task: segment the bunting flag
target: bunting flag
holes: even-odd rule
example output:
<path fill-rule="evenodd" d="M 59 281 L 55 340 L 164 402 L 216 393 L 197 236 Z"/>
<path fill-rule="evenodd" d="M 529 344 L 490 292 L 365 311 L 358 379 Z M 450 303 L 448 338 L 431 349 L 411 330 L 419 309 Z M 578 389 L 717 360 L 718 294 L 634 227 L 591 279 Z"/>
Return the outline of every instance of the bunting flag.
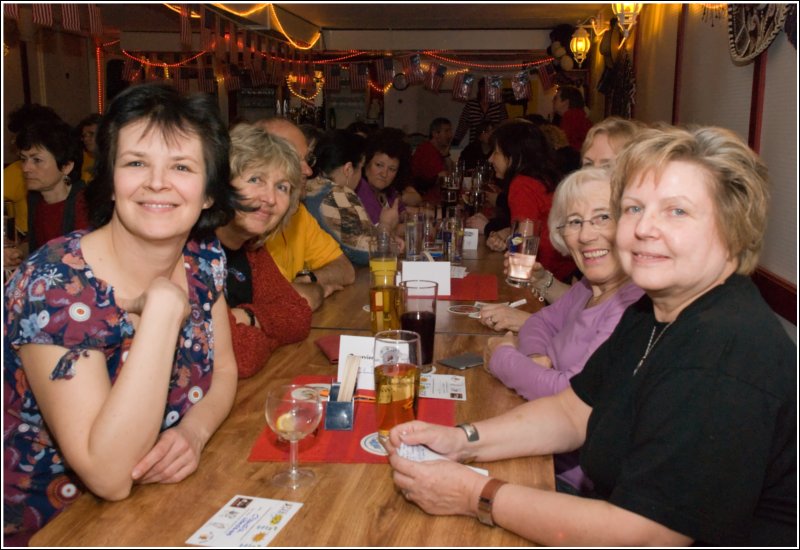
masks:
<path fill-rule="evenodd" d="M 391 82 L 394 76 L 394 62 L 392 57 L 385 57 L 375 62 L 376 81 L 380 87 L 386 86 L 389 82 Z"/>
<path fill-rule="evenodd" d="M 354 63 L 349 65 L 350 79 L 350 87 L 351 91 L 361 90 L 365 90 L 367 86 L 368 72 L 368 68 L 366 64 L 362 63 Z"/>
<path fill-rule="evenodd" d="M 128 82 L 132 82 L 139 77 L 141 67 L 139 63 L 130 57 L 126 57 L 125 62 L 123 68 L 122 76 L 123 80 Z"/>
<path fill-rule="evenodd" d="M 102 36 L 103 32 L 102 18 L 101 17 L 100 8 L 95 4 L 88 4 L 89 22 L 89 28 L 91 36 Z"/>
<path fill-rule="evenodd" d="M 414 54 L 416 55 L 406 56 L 401 58 L 402 68 L 409 84 L 419 84 L 424 82 L 425 74 L 421 67 L 421 59 L 419 54 Z"/>
<path fill-rule="evenodd" d="M 18 4 L 3 3 L 4 12 L 4 16 L 7 18 L 12 19 L 19 22 L 19 8 Z"/>
<path fill-rule="evenodd" d="M 216 26 L 215 14 L 201 5 L 201 48 L 205 50 L 210 50 L 213 45 L 214 37 Z"/>
<path fill-rule="evenodd" d="M 438 92 L 443 82 L 446 72 L 446 68 L 444 65 L 440 65 L 434 62 L 430 62 L 428 73 L 426 75 L 424 84 L 425 88 L 433 92 Z"/>
<path fill-rule="evenodd" d="M 334 92 L 339 92 L 341 88 L 340 85 L 340 79 L 341 69 L 339 65 L 332 64 L 328 64 L 324 65 L 324 78 L 325 76 L 324 90 Z"/>
<path fill-rule="evenodd" d="M 228 51 L 230 54 L 230 59 L 234 60 L 238 59 L 239 45 L 239 35 L 237 25 L 233 22 L 228 22 L 228 32 L 227 36 L 228 44 Z"/>
<path fill-rule="evenodd" d="M 225 69 L 225 74 L 224 74 L 226 86 L 226 91 L 235 91 L 241 89 L 241 83 L 238 66 L 232 64 L 228 64 Z"/>
<path fill-rule="evenodd" d="M 200 90 L 207 93 L 213 93 L 215 88 L 215 81 L 213 65 L 214 59 L 212 53 L 199 57 L 198 84 Z"/>
<path fill-rule="evenodd" d="M 182 4 L 180 7 L 180 37 L 181 45 L 184 50 L 192 50 L 192 33 L 190 15 L 190 10 L 188 5 Z"/>
<path fill-rule="evenodd" d="M 540 82 L 544 91 L 550 90 L 554 84 L 555 70 L 551 63 L 547 63 L 539 65 L 538 70 L 538 74 Z"/>
<path fill-rule="evenodd" d="M 62 27 L 66 30 L 77 32 L 81 31 L 80 21 L 79 6 L 76 4 L 62 4 L 61 7 L 62 23 Z"/>
<path fill-rule="evenodd" d="M 53 27 L 53 21 L 52 4 L 40 3 L 32 4 L 33 23 L 42 26 Z"/>
<path fill-rule="evenodd" d="M 177 90 L 182 94 L 187 94 L 189 91 L 189 69 L 184 65 L 178 65 L 182 60 L 183 55 L 180 53 L 173 53 L 173 63 L 176 65 L 170 69 L 170 75 Z"/>

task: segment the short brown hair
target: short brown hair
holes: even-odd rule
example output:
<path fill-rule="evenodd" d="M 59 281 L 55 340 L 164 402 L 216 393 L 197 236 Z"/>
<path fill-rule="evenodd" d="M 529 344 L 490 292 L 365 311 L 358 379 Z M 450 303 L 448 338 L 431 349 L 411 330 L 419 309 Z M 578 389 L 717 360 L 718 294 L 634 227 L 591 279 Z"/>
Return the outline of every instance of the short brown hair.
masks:
<path fill-rule="evenodd" d="M 644 129 L 618 158 L 612 177 L 612 207 L 615 217 L 619 218 L 621 197 L 627 186 L 638 177 L 649 171 L 654 171 L 657 179 L 669 163 L 675 161 L 689 162 L 699 167 L 707 174 L 715 210 L 716 225 L 731 255 L 738 260 L 737 273 L 747 275 L 753 272 L 757 266 L 765 230 L 769 198 L 767 166 L 733 131 L 716 127 L 675 128 Z"/>

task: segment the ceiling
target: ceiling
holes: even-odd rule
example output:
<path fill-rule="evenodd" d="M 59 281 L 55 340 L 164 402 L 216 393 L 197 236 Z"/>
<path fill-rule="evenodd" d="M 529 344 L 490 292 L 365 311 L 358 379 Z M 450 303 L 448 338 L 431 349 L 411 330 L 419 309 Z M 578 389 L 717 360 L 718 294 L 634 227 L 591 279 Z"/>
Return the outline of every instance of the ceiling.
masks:
<path fill-rule="evenodd" d="M 561 23 L 574 24 L 596 14 L 607 4 L 559 3 L 412 3 L 408 2 L 380 3 L 291 3 L 277 3 L 279 17 L 284 10 L 323 30 L 448 30 L 489 29 L 551 29 Z M 104 25 L 107 31 L 177 31 L 179 27 L 179 15 L 161 3 L 100 3 Z M 220 12 L 246 25 L 249 21 L 257 27 L 265 12 L 247 19 Z M 240 13 L 259 4 L 230 4 L 226 5 Z"/>
<path fill-rule="evenodd" d="M 448 3 L 395 3 L 330 4 L 314 3 L 279 3 L 275 5 L 304 19 L 310 23 L 325 30 L 421 30 L 498 29 L 551 29 L 561 23 L 574 24 L 598 13 L 607 4 L 557 3 Z"/>

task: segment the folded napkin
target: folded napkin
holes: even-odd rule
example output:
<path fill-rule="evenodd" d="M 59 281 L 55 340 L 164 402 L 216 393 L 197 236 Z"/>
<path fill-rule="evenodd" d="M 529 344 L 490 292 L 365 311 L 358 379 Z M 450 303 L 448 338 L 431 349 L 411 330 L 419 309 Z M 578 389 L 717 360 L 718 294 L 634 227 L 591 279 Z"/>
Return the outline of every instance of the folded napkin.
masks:
<path fill-rule="evenodd" d="M 450 295 L 438 295 L 439 299 L 458 301 L 496 301 L 498 298 L 497 276 L 493 274 L 470 273 L 464 279 L 451 279 L 451 290 Z"/>
<path fill-rule="evenodd" d="M 337 364 L 339 355 L 340 338 L 340 334 L 332 334 L 317 338 L 314 342 L 320 349 L 332 364 Z"/>
<path fill-rule="evenodd" d="M 304 462 L 355 463 L 387 463 L 387 457 L 367 452 L 362 444 L 366 437 L 377 432 L 377 423 L 374 403 L 355 401 L 355 424 L 352 431 L 329 431 L 324 429 L 324 417 L 316 431 L 299 442 L 299 461 Z M 275 462 L 288 460 L 289 446 L 288 442 L 280 441 L 267 425 L 257 439 L 247 460 L 251 462 Z M 455 424 L 455 401 L 439 399 L 418 398 L 418 418 L 433 423 L 450 426 Z M 330 377 L 318 376 L 302 376 L 294 378 L 293 383 L 306 384 L 331 382 Z"/>

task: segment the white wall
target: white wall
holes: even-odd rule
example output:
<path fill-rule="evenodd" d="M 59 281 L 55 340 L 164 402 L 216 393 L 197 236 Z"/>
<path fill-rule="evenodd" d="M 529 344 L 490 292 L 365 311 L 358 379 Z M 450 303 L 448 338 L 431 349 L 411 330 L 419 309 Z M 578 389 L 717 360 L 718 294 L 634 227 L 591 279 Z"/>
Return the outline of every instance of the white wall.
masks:
<path fill-rule="evenodd" d="M 761 136 L 760 154 L 770 170 L 771 187 L 772 194 L 769 219 L 764 248 L 761 258 L 761 265 L 771 272 L 793 283 L 797 284 L 797 189 L 798 185 L 797 138 L 797 103 L 798 99 L 797 80 L 798 76 L 797 69 L 798 54 L 781 32 L 768 50 L 763 122 Z"/>

